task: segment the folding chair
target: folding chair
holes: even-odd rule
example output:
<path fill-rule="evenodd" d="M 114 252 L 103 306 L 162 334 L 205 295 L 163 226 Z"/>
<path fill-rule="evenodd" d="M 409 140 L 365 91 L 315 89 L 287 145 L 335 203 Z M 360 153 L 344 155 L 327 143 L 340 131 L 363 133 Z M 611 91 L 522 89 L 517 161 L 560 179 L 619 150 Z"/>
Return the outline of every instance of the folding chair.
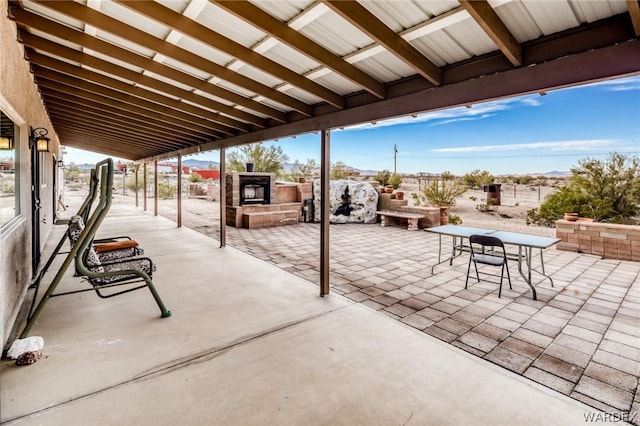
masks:
<path fill-rule="evenodd" d="M 510 289 L 512 288 L 507 259 L 506 252 L 503 242 L 499 238 L 488 235 L 472 235 L 469 237 L 470 247 L 470 255 L 465 285 L 465 289 L 467 288 L 470 272 L 472 262 L 476 273 L 476 277 L 479 283 L 480 279 L 477 266 L 478 263 L 491 266 L 501 267 L 499 287 L 499 299 L 501 296 L 502 285 L 505 269 L 506 271 Z M 498 275 L 489 273 L 483 271 L 483 274 L 498 277 Z"/>

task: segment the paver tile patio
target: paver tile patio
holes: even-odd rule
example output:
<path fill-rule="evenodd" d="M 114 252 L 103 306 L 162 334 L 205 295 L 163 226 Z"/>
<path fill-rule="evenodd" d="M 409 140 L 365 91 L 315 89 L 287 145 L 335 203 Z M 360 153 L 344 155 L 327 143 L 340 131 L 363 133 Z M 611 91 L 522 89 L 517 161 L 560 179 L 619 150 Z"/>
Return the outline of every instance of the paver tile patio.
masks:
<path fill-rule="evenodd" d="M 498 285 L 470 278 L 468 289 L 464 289 L 468 257 L 455 258 L 452 265 L 442 264 L 432 274 L 430 266 L 437 260 L 437 236 L 422 232 L 408 232 L 405 228 L 355 224 L 331 226 L 331 268 L 332 290 L 438 339 L 599 409 L 629 414 L 640 407 L 638 380 L 640 371 L 640 262 L 620 261 L 552 249 L 545 251 L 545 270 L 554 280 L 554 288 L 546 281 L 537 286 L 539 300 L 533 300 L 529 289 L 517 272 L 515 265 L 511 267 L 513 290 L 504 284 L 502 298 L 497 297 Z M 293 266 L 291 273 L 319 283 L 319 224 L 305 223 L 294 226 L 248 230 L 227 227 L 227 244 L 248 252 L 270 263 Z M 203 225 L 193 227 L 217 239 L 219 226 Z M 296 269 L 297 262 L 286 253 L 294 253 L 306 269 Z"/>

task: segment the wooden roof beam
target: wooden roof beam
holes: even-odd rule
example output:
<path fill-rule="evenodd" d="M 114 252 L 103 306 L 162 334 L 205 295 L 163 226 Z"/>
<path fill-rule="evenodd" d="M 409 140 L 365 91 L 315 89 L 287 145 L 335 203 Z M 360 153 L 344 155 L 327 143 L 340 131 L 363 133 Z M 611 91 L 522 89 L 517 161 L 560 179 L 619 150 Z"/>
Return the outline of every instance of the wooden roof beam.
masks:
<path fill-rule="evenodd" d="M 172 123 L 173 125 L 207 134 L 213 139 L 222 137 L 216 130 L 210 127 L 207 121 L 186 114 L 182 114 L 174 110 L 132 97 L 98 85 L 90 83 L 35 66 L 34 71 L 39 86 L 52 88 L 52 89 L 69 93 L 79 97 L 88 99 L 124 110 Z"/>
<path fill-rule="evenodd" d="M 187 35 L 213 48 L 231 55 L 248 64 L 272 75 L 279 79 L 314 95 L 339 108 L 344 108 L 344 100 L 342 96 L 274 61 L 261 55 L 242 45 L 158 3 L 146 1 L 115 0 L 116 2 L 167 26 L 179 32 Z M 243 1 L 243 9 L 250 9 L 256 7 Z"/>
<path fill-rule="evenodd" d="M 382 100 L 385 96 L 385 85 L 320 45 L 251 3 L 244 1 L 220 0 L 209 0 L 218 6 L 230 12 L 240 18 L 307 56 L 317 61 L 326 67 L 341 75 Z"/>
<path fill-rule="evenodd" d="M 279 122 L 286 122 L 286 114 L 280 111 L 255 101 L 196 77 L 130 51 L 116 46 L 87 34 L 47 19 L 12 4 L 12 20 L 26 27 L 36 29 L 61 39 L 68 40 L 83 47 L 165 77 L 216 97 L 224 99 L 248 109 L 268 116 Z M 237 119 L 251 123 L 261 127 L 265 127 L 264 119 L 235 108 L 229 107 L 224 113 Z"/>
<path fill-rule="evenodd" d="M 640 0 L 626 0 L 626 1 L 636 37 L 640 37 Z"/>
<path fill-rule="evenodd" d="M 522 47 L 486 0 L 459 0 L 461 4 L 492 40 L 513 65 L 517 67 L 522 65 Z"/>
<path fill-rule="evenodd" d="M 130 110 L 123 110 L 104 103 L 100 103 L 93 100 L 78 97 L 74 95 L 42 86 L 40 90 L 47 108 L 51 105 L 63 105 L 73 111 L 85 112 L 89 114 L 95 114 L 99 115 L 115 122 L 129 123 L 131 125 L 144 127 L 155 133 L 168 133 L 172 134 L 195 141 L 206 142 L 212 138 L 209 135 L 175 125 L 171 122 L 160 120 L 150 117 L 141 115 Z"/>
<path fill-rule="evenodd" d="M 132 125 L 129 123 L 117 121 L 111 117 L 92 112 L 83 111 L 76 109 L 69 108 L 68 106 L 47 101 L 47 111 L 56 124 L 57 128 L 64 122 L 69 123 L 64 127 L 68 129 L 75 128 L 87 128 L 99 135 L 105 133 L 121 135 L 119 136 L 124 137 L 138 140 L 142 145 L 157 146 L 158 141 L 162 143 L 165 147 L 173 145 L 182 147 L 205 142 L 202 141 L 187 139 L 180 135 L 170 135 L 166 133 L 158 133 L 146 126 L 140 125 Z"/>
<path fill-rule="evenodd" d="M 388 27 L 374 15 L 356 1 L 346 1 L 322 0 L 324 4 L 343 18 L 383 46 L 391 53 L 400 59 L 433 84 L 437 86 L 441 85 L 442 81 L 442 72 L 440 68 L 423 55 L 409 43 Z"/>
<path fill-rule="evenodd" d="M 208 109 L 218 109 L 219 103 L 203 96 L 196 95 L 192 92 L 179 88 L 144 75 L 110 63 L 102 59 L 73 50 L 60 45 L 49 46 L 48 51 L 57 57 L 61 57 L 104 72 L 111 75 L 116 75 L 137 84 L 154 89 L 208 108 L 199 108 L 193 105 L 167 98 L 170 102 L 163 103 L 167 105 L 172 104 L 178 109 L 183 109 L 219 124 L 222 132 L 230 135 L 237 133 L 233 130 L 239 130 L 247 133 L 251 128 L 245 123 L 240 122 Z M 101 75 L 37 52 L 32 51 L 28 53 L 30 62 L 50 68 L 57 69 L 68 74 L 87 79 L 95 79 L 101 77 Z M 32 35 L 25 34 L 22 39 L 25 45 L 40 49 L 42 45 L 50 45 L 48 41 Z M 160 99 L 161 95 L 138 88 L 135 89 L 140 89 L 140 94 L 149 93 L 156 99 Z M 104 81 L 104 77 L 99 79 Z"/>
<path fill-rule="evenodd" d="M 126 101 L 143 107 L 169 115 L 180 117 L 184 120 L 206 127 L 222 134 L 235 135 L 229 129 L 214 122 L 205 115 L 213 113 L 169 97 L 161 95 L 109 77 L 39 54 L 34 54 L 33 70 L 35 74 L 59 81 L 82 88 Z"/>
<path fill-rule="evenodd" d="M 109 16 L 72 1 L 57 1 L 33 0 L 39 4 L 58 12 L 110 33 L 127 40 L 134 40 L 138 44 L 158 53 L 174 59 L 224 80 L 228 81 L 247 90 L 284 105 L 306 116 L 312 116 L 312 107 L 307 104 L 281 92 L 210 61 L 187 50 L 155 37 Z"/>
<path fill-rule="evenodd" d="M 51 114 L 51 118 L 56 124 L 56 131 L 64 129 L 64 130 L 78 134 L 86 134 L 92 141 L 100 138 L 112 140 L 115 143 L 127 141 L 146 149 L 152 149 L 161 146 L 165 148 L 169 146 L 173 146 L 177 147 L 176 149 L 188 147 L 192 145 L 176 139 L 158 139 L 151 137 L 146 137 L 142 134 L 135 133 L 133 129 L 125 131 L 107 126 L 98 126 L 91 120 L 87 118 L 72 117 L 60 112 L 54 110 Z"/>

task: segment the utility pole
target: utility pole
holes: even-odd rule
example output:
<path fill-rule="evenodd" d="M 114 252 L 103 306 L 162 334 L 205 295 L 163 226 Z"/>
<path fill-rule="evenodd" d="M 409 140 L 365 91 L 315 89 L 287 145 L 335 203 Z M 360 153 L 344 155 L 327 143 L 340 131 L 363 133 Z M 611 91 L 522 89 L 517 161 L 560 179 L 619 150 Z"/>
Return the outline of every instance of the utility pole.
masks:
<path fill-rule="evenodd" d="M 397 172 L 397 154 L 398 150 L 397 148 L 397 144 L 394 144 L 394 174 L 398 173 Z"/>

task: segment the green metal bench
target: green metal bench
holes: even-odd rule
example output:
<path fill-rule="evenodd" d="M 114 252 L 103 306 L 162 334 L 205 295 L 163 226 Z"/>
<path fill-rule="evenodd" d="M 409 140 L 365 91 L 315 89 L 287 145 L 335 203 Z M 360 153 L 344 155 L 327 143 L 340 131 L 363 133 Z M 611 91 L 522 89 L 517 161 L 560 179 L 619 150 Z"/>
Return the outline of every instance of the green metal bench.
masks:
<path fill-rule="evenodd" d="M 86 225 L 80 234 L 76 243 L 71 248 L 58 272 L 33 313 L 29 318 L 27 324 L 20 337 L 23 338 L 28 336 L 50 298 L 65 295 L 88 291 L 94 291 L 102 298 L 107 298 L 148 287 L 160 310 L 162 318 L 170 317 L 171 313 L 166 307 L 160 297 L 152 281 L 153 263 L 150 258 L 138 257 L 102 262 L 97 255 L 93 246 L 94 237 L 107 214 L 111 206 L 113 185 L 113 160 L 109 158 L 96 164 L 96 174 L 99 178 L 100 198 L 95 210 L 87 220 Z M 91 284 L 92 288 L 78 290 L 59 293 L 54 293 L 69 266 L 75 258 L 76 271 Z M 111 293 L 110 290 L 122 286 L 128 287 Z"/>

